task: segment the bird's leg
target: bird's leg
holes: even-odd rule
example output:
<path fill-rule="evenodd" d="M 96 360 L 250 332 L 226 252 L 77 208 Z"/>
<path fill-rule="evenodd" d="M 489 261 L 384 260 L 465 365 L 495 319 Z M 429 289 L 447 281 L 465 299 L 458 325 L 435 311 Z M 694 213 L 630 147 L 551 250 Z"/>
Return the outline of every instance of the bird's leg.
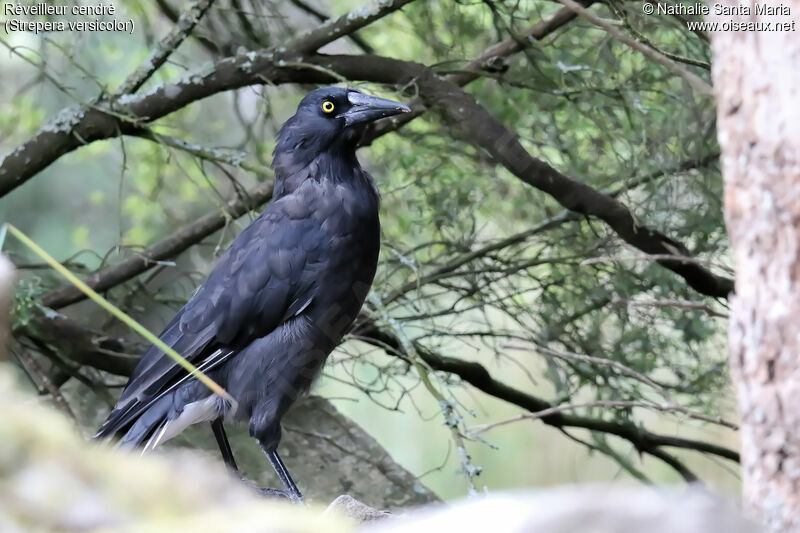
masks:
<path fill-rule="evenodd" d="M 278 454 L 276 450 L 267 454 L 268 459 L 281 480 L 286 491 L 289 492 L 294 500 L 302 500 L 302 495 Z"/>
<path fill-rule="evenodd" d="M 302 502 L 302 495 L 278 454 L 276 450 L 271 451 L 262 444 L 262 448 L 270 463 L 284 486 L 284 490 L 272 489 L 261 489 L 262 493 L 266 495 L 274 495 L 283 496 L 293 501 L 298 502 Z"/>
<path fill-rule="evenodd" d="M 211 423 L 211 427 L 218 445 L 224 462 L 229 469 L 238 474 L 239 472 L 233 453 L 224 428 L 222 417 L 214 419 Z"/>
<path fill-rule="evenodd" d="M 264 495 L 285 497 L 293 501 L 298 502 L 302 502 L 302 495 L 276 451 L 268 451 L 268 448 L 262 445 L 262 449 L 267 456 L 270 463 L 284 486 L 284 490 L 267 488 L 262 488 L 258 490 Z M 221 416 L 210 423 L 225 464 L 234 472 L 239 473 L 231 447 L 224 428 Z"/>

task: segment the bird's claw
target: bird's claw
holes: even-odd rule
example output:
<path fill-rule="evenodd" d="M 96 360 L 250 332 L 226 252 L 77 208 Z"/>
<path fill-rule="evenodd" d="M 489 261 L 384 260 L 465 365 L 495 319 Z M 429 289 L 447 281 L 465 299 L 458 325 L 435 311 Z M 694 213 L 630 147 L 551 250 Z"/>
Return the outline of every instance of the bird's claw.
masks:
<path fill-rule="evenodd" d="M 302 503 L 302 495 L 296 494 L 287 490 L 276 489 L 272 488 L 256 488 L 262 495 L 272 498 L 285 498 L 294 503 Z"/>

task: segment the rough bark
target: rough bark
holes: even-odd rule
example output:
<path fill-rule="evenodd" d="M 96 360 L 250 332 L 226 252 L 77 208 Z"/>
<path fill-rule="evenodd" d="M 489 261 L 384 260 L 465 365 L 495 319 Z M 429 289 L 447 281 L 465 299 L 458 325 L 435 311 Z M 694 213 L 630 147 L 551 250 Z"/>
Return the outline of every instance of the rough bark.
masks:
<path fill-rule="evenodd" d="M 725 186 L 725 215 L 734 254 L 737 277 L 729 335 L 732 376 L 737 385 L 741 422 L 744 504 L 773 531 L 800 531 L 800 411 L 796 406 L 800 391 L 800 337 L 798 327 L 800 312 L 800 105 L 800 43 L 795 32 L 742 31 L 713 33 L 714 78 L 718 103 L 718 126 Z M 716 21 L 767 22 L 775 24 L 791 17 L 756 15 L 752 2 L 745 2 L 753 12 L 752 16 L 720 17 Z M 786 2 L 793 14 L 800 12 L 800 1 Z"/>

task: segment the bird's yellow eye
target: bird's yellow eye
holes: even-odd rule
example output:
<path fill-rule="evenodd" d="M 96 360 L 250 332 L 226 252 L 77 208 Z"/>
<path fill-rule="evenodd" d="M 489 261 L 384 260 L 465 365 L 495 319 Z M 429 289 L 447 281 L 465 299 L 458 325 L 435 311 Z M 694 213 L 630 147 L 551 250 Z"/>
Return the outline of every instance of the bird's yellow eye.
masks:
<path fill-rule="evenodd" d="M 331 113 L 334 109 L 334 104 L 330 101 L 324 101 L 322 105 L 322 110 L 326 113 Z"/>

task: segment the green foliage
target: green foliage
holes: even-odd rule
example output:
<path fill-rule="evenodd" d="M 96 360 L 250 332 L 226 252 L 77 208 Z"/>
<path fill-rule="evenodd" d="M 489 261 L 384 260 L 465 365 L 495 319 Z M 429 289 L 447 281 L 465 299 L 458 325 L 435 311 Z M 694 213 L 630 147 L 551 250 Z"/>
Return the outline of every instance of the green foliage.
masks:
<path fill-rule="evenodd" d="M 17 329 L 26 325 L 41 311 L 40 298 L 45 292 L 38 277 L 30 277 L 19 282 L 16 289 L 11 309 L 12 325 L 12 329 Z"/>

